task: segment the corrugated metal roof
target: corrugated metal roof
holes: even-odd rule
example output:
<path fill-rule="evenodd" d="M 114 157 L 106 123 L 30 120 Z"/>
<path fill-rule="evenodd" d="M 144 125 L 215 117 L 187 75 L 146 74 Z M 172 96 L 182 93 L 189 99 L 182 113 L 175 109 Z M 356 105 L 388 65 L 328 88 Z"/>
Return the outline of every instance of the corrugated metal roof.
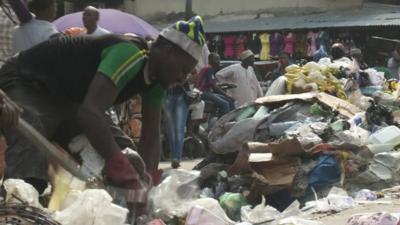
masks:
<path fill-rule="evenodd" d="M 400 26 L 400 6 L 371 3 L 365 3 L 362 9 L 342 11 L 337 11 L 306 15 L 284 16 L 279 16 L 266 18 L 252 19 L 223 22 L 205 22 L 205 29 L 207 33 L 232 32 L 257 31 L 267 31 L 289 29 L 287 30 L 304 29 L 331 28 L 360 27 L 381 26 Z"/>

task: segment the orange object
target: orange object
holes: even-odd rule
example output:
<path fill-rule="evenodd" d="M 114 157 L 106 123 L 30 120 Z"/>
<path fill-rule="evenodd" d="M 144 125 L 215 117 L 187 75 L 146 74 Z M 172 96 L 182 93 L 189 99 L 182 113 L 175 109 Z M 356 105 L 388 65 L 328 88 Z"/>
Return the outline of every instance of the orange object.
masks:
<path fill-rule="evenodd" d="M 65 34 L 69 36 L 76 36 L 84 34 L 86 34 L 86 29 L 81 27 L 73 27 L 68 29 L 67 28 L 64 32 L 64 34 Z"/>

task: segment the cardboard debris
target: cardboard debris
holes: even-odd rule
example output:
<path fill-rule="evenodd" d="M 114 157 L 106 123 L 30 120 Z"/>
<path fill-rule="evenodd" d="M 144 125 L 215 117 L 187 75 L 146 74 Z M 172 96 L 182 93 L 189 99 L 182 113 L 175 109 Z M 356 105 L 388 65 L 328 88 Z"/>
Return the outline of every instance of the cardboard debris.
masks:
<path fill-rule="evenodd" d="M 262 97 L 256 100 L 255 102 L 261 104 L 269 104 L 273 103 L 284 102 L 293 100 L 314 101 L 318 101 L 318 102 L 338 111 L 341 114 L 349 118 L 353 117 L 357 113 L 363 112 L 361 109 L 354 105 L 341 99 L 325 93 L 302 93 L 304 94 L 281 95 Z"/>

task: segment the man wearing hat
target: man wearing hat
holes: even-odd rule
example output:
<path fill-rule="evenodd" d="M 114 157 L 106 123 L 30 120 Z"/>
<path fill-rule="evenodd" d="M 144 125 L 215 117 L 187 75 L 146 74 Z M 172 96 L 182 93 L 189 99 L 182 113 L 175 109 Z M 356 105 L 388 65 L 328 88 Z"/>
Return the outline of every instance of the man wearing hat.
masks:
<path fill-rule="evenodd" d="M 236 108 L 246 104 L 252 102 L 258 98 L 263 96 L 263 92 L 259 82 L 256 77 L 253 67 L 255 61 L 253 52 L 250 50 L 246 50 L 241 53 L 240 58 L 242 62 L 239 64 L 235 64 L 227 67 L 217 72 L 216 76 L 219 82 L 223 82 L 230 83 L 236 85 L 236 88 L 228 90 L 228 94 L 235 100 L 235 104 Z"/>
<path fill-rule="evenodd" d="M 120 151 L 127 147 L 133 147 L 133 142 L 117 128 L 105 114 L 105 110 L 116 104 L 120 104 L 138 94 L 143 96 L 143 129 L 139 149 L 139 153 L 146 165 L 146 169 L 156 183 L 161 173 L 157 170 L 160 156 L 160 121 L 161 105 L 166 87 L 183 82 L 196 65 L 205 41 L 201 17 L 195 17 L 188 21 L 181 21 L 168 28 L 164 29 L 151 47 L 142 39 L 129 36 L 107 35 L 96 37 L 65 37 L 49 40 L 23 52 L 8 61 L 0 70 L 0 87 L 18 104 L 24 109 L 22 117 L 30 123 L 49 140 L 65 146 L 74 135 L 84 132 L 91 144 L 105 160 L 104 173 L 111 182 L 123 188 L 142 189 L 147 186 L 142 183 L 143 174 L 139 174 L 137 170 Z M 47 173 L 48 163 L 46 155 L 43 154 L 17 132 L 12 130 L 4 130 L 9 148 L 6 153 L 7 166 L 6 177 L 23 179 L 34 186 L 41 193 L 47 187 Z"/>

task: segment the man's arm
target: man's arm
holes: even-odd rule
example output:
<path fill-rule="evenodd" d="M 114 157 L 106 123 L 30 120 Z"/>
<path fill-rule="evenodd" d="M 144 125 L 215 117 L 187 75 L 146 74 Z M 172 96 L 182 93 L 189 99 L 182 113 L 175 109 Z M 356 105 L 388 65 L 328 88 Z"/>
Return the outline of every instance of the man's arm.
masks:
<path fill-rule="evenodd" d="M 220 82 L 224 82 L 229 80 L 233 80 L 234 78 L 235 73 L 234 72 L 230 66 L 228 67 L 227 67 L 223 69 L 216 73 L 216 77 L 219 81 L 221 79 L 222 81 Z"/>
<path fill-rule="evenodd" d="M 147 105 L 144 104 L 142 110 L 142 129 L 141 138 L 139 146 L 139 154 L 143 159 L 146 165 L 148 171 L 153 171 L 157 170 L 160 158 L 161 150 L 160 130 L 161 116 L 161 106 L 157 106 Z"/>
<path fill-rule="evenodd" d="M 11 7 L 18 18 L 21 24 L 27 23 L 28 22 L 33 19 L 33 17 L 26 5 L 22 0 L 7 0 L 7 1 Z"/>
<path fill-rule="evenodd" d="M 117 97 L 118 91 L 116 87 L 111 80 L 101 73 L 97 73 L 90 85 L 87 93 L 82 104 L 79 108 L 77 115 L 77 118 L 84 132 L 92 145 L 99 153 L 105 159 L 109 157 L 114 151 L 118 151 L 120 150 L 116 142 L 113 137 L 104 113 L 106 109 L 110 108 Z"/>

